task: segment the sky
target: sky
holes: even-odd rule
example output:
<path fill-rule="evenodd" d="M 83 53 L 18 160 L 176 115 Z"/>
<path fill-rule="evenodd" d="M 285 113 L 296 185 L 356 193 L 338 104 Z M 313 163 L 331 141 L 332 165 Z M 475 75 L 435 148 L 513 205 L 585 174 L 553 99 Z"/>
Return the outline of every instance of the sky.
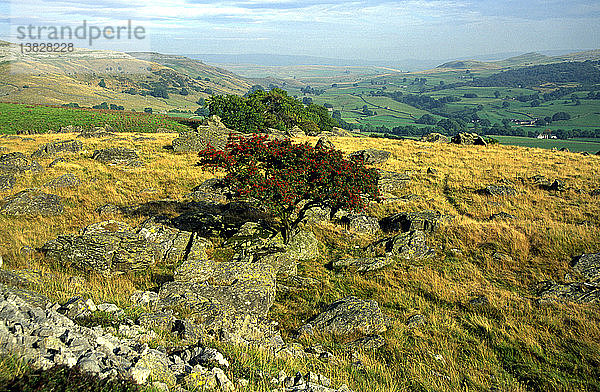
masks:
<path fill-rule="evenodd" d="M 99 39 L 92 42 L 92 47 L 101 49 L 153 51 L 176 54 L 241 54 L 256 53 L 315 56 L 332 58 L 395 61 L 402 59 L 456 59 L 500 53 L 600 48 L 600 0 L 400 0 L 346 1 L 288 0 L 240 0 L 220 1 L 198 0 L 19 0 L 12 1 L 0 0 L 0 30 L 3 39 L 18 43 L 27 42 L 31 37 L 21 38 L 18 33 L 19 26 L 80 26 L 83 21 L 98 28 L 125 26 L 130 19 L 133 26 L 143 26 L 144 38 L 136 40 L 120 39 Z M 77 42 L 77 46 L 89 45 L 89 41 Z"/>

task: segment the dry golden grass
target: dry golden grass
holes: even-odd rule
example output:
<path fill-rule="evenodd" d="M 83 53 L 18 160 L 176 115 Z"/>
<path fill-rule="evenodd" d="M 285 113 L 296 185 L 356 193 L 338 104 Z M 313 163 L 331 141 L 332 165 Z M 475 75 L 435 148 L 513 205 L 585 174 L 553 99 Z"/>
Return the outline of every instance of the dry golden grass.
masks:
<path fill-rule="evenodd" d="M 389 317 L 390 327 L 384 335 L 387 344 L 380 350 L 359 353 L 365 371 L 352 367 L 352 360 L 339 337 L 317 337 L 303 343 L 320 343 L 335 354 L 338 362 L 334 365 L 312 360 L 282 360 L 252 348 L 220 346 L 233 360 L 232 378 L 251 378 L 251 391 L 271 391 L 270 383 L 257 375 L 262 371 L 273 377 L 280 368 L 290 372 L 314 370 L 331 377 L 336 385 L 345 382 L 356 391 L 451 390 L 545 391 L 598 390 L 600 375 L 600 313 L 597 305 L 558 304 L 541 306 L 535 301 L 537 284 L 546 280 L 563 281 L 573 255 L 600 251 L 600 200 L 589 192 L 600 187 L 600 157 L 506 146 L 462 146 L 366 138 L 336 138 L 332 142 L 345 153 L 370 147 L 390 151 L 392 156 L 381 169 L 411 174 L 412 182 L 396 196 L 416 195 L 408 200 L 370 206 L 369 213 L 381 217 L 400 211 L 431 209 L 455 216 L 429 238 L 437 256 L 417 262 L 400 262 L 384 270 L 368 274 L 338 273 L 325 268 L 328 262 L 343 256 L 355 254 L 375 238 L 355 235 L 336 225 L 326 224 L 313 228 L 323 244 L 319 261 L 299 264 L 300 274 L 320 280 L 320 285 L 290 294 L 279 294 L 270 316 L 279 322 L 284 336 L 291 340 L 292 332 L 326 304 L 348 295 L 375 299 Z M 17 218 L 0 216 L 0 254 L 9 268 L 41 270 L 40 291 L 60 301 L 77 294 L 130 307 L 129 296 L 136 289 L 157 287 L 155 276 L 173 268 L 161 265 L 148 274 L 132 277 L 120 276 L 109 279 L 83 275 L 84 283 L 75 284 L 71 276 L 77 273 L 52 264 L 38 256 L 28 258 L 19 251 L 24 246 L 37 247 L 60 234 L 76 232 L 85 225 L 111 218 L 137 225 L 144 217 L 100 216 L 94 209 L 104 204 L 133 205 L 161 199 L 183 200 L 185 193 L 212 175 L 195 167 L 196 154 L 176 154 L 164 148 L 176 135 L 157 134 L 154 141 L 132 142 L 132 134 L 122 134 L 119 141 L 83 140 L 85 152 L 64 155 L 66 162 L 47 169 L 52 159 L 41 160 L 45 173 L 20 177 L 14 190 L 0 192 L 0 198 L 29 187 L 38 187 L 64 173 L 73 173 L 83 180 L 81 187 L 55 191 L 66 200 L 65 215 L 48 218 Z M 90 159 L 94 149 L 115 146 L 135 147 L 146 166 L 127 170 L 102 164 Z M 29 154 L 46 142 L 75 137 L 71 135 L 39 135 L 32 141 L 0 139 L 0 146 Z M 564 181 L 568 189 L 562 192 L 542 190 L 526 179 L 537 174 Z M 516 188 L 517 196 L 491 197 L 476 193 L 484 186 L 504 183 Z M 407 327 L 406 320 L 417 313 L 425 316 L 426 324 L 417 328 Z M 490 215 L 500 212 L 512 213 L 518 219 L 507 221 L 489 220 Z M 482 306 L 469 305 L 469 299 L 484 295 L 490 303 Z M 297 141 L 314 143 L 316 138 L 305 138 Z M 436 174 L 427 174 L 428 167 L 437 170 Z"/>

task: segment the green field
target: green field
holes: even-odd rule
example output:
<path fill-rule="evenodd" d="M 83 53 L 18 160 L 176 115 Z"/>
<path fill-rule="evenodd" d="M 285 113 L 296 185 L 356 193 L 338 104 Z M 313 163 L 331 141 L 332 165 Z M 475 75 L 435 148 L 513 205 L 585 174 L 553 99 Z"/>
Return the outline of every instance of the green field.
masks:
<path fill-rule="evenodd" d="M 600 150 L 600 138 L 593 142 L 589 141 L 575 140 L 542 139 L 511 136 L 497 136 L 493 135 L 492 138 L 499 140 L 501 144 L 547 149 L 557 148 L 556 149 L 566 148 L 573 152 L 589 152 L 594 154 Z"/>
<path fill-rule="evenodd" d="M 436 70 L 418 73 L 396 73 L 374 76 L 364 75 L 360 77 L 356 75 L 331 83 L 325 78 L 301 79 L 305 84 L 322 91 L 321 95 L 305 94 L 300 91 L 300 87 L 285 87 L 291 95 L 295 95 L 300 99 L 308 97 L 318 104 L 331 104 L 336 111 L 340 111 L 342 119 L 350 123 L 377 126 L 384 125 L 389 128 L 399 126 L 416 125 L 415 120 L 424 114 L 431 114 L 438 119 L 442 118 L 430 111 L 407 105 L 381 95 L 387 93 L 426 95 L 439 100 L 444 97 L 459 97 L 460 101 L 445 104 L 445 110 L 450 114 L 475 110 L 479 118 L 488 120 L 492 123 L 502 124 L 502 120 L 530 120 L 551 117 L 558 112 L 566 112 L 572 117 L 568 120 L 554 121 L 547 125 L 524 128 L 536 132 L 540 132 L 546 129 L 574 129 L 591 130 L 600 129 L 600 100 L 586 99 L 588 91 L 577 91 L 574 95 L 579 101 L 572 100 L 572 93 L 549 101 L 541 99 L 543 94 L 562 86 L 526 88 L 504 87 L 482 87 L 464 86 L 445 88 L 452 84 L 468 82 L 473 78 L 488 76 L 499 71 L 496 68 L 469 72 L 454 70 L 450 71 Z M 533 105 L 531 101 L 522 102 L 518 98 L 522 96 L 529 96 L 540 94 L 539 106 Z M 369 110 L 376 111 L 375 115 L 365 116 L 361 110 L 365 104 Z"/>
<path fill-rule="evenodd" d="M 160 128 L 165 130 L 177 132 L 187 129 L 184 125 L 180 124 L 164 115 L 124 111 L 99 110 L 53 107 L 38 105 L 14 104 L 0 103 L 0 133 L 14 134 L 19 131 L 30 130 L 34 133 L 42 133 L 54 131 L 59 131 L 61 127 L 72 125 L 78 127 L 87 128 L 108 126 L 117 132 L 155 132 Z"/>

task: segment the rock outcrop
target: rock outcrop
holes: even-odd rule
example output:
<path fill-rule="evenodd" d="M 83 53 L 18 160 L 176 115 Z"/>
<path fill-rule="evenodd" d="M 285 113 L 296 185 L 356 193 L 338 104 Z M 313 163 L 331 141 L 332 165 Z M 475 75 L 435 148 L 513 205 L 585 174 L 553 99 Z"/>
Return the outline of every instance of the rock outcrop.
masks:
<path fill-rule="evenodd" d="M 439 143 L 449 143 L 450 140 L 448 136 L 438 133 L 429 133 L 431 134 L 423 135 L 420 140 L 420 141 L 424 142 Z"/>
<path fill-rule="evenodd" d="M 81 182 L 78 177 L 72 174 L 68 173 L 55 178 L 44 185 L 47 187 L 52 188 L 64 188 L 75 187 L 79 186 Z"/>
<path fill-rule="evenodd" d="M 451 138 L 451 143 L 455 144 L 466 145 L 478 145 L 487 146 L 487 143 L 482 137 L 475 133 L 459 133 Z"/>
<path fill-rule="evenodd" d="M 83 145 L 81 141 L 73 140 L 66 140 L 62 141 L 51 142 L 46 144 L 42 146 L 32 154 L 32 158 L 48 158 L 53 156 L 59 153 L 67 152 L 68 153 L 77 153 L 83 149 Z"/>
<path fill-rule="evenodd" d="M 239 133 L 229 129 L 223 124 L 218 116 L 211 116 L 195 130 L 191 130 L 180 133 L 178 138 L 174 139 L 172 143 L 174 152 L 181 152 L 200 151 L 209 147 L 209 145 L 219 150 L 223 150 L 227 143 L 230 134 L 239 134 Z"/>
<path fill-rule="evenodd" d="M 0 353 L 4 355 L 15 355 L 23 357 L 35 368 L 48 369 L 56 365 L 77 366 L 82 370 L 100 378 L 113 378 L 117 377 L 131 379 L 140 384 L 151 384 L 156 387 L 173 388 L 178 384 L 187 388 L 198 388 L 209 391 L 234 391 L 233 383 L 229 380 L 222 369 L 229 366 L 229 362 L 216 349 L 197 346 L 185 347 L 169 352 L 149 348 L 147 344 L 140 343 L 133 338 L 141 333 L 153 332 L 136 325 L 120 325 L 117 332 L 122 336 L 131 336 L 127 338 L 118 338 L 101 327 L 88 328 L 75 324 L 73 320 L 57 311 L 66 307 L 48 302 L 44 304 L 29 302 L 23 290 L 17 290 L 0 285 Z"/>
<path fill-rule="evenodd" d="M 382 219 L 380 223 L 383 230 L 388 232 L 395 231 L 409 231 L 418 230 L 428 232 L 432 232 L 436 230 L 445 218 L 440 212 L 429 210 L 414 212 L 401 212 Z"/>
<path fill-rule="evenodd" d="M 381 164 L 387 161 L 391 155 L 391 153 L 387 151 L 374 149 L 364 149 L 366 150 L 357 151 L 349 155 L 349 158 L 360 159 L 366 164 L 374 165 L 377 164 Z"/>
<path fill-rule="evenodd" d="M 64 210 L 61 198 L 57 195 L 49 194 L 36 190 L 28 189 L 11 196 L 6 197 L 4 200 L 0 201 L 0 214 L 16 216 L 54 216 L 62 214 Z"/>
<path fill-rule="evenodd" d="M 37 173 L 42 172 L 43 168 L 35 161 L 28 159 L 23 153 L 17 152 L 0 155 L 0 174 L 12 173 L 13 174 L 21 174 L 26 172 Z"/>
<path fill-rule="evenodd" d="M 105 164 L 114 165 L 123 165 L 135 167 L 143 165 L 140 161 L 138 154 L 133 150 L 123 147 L 113 147 L 115 148 L 110 148 L 99 150 L 94 151 L 92 158 L 96 160 Z"/>
<path fill-rule="evenodd" d="M 276 272 L 271 265 L 263 263 L 225 262 L 216 262 L 209 260 L 187 259 L 176 271 L 174 281 L 165 283 L 160 289 L 158 307 L 164 309 L 185 308 L 201 332 L 208 334 L 212 334 L 221 340 L 259 344 L 267 346 L 279 346 L 284 343 L 265 317 L 275 298 L 276 284 L 275 280 Z"/>
<path fill-rule="evenodd" d="M 376 301 L 365 301 L 355 297 L 347 297 L 329 305 L 325 311 L 321 313 L 308 323 L 302 326 L 299 331 L 299 335 L 321 333 L 328 333 L 345 336 L 351 335 L 356 333 L 367 335 L 380 333 L 386 331 L 386 325 L 384 317 Z"/>

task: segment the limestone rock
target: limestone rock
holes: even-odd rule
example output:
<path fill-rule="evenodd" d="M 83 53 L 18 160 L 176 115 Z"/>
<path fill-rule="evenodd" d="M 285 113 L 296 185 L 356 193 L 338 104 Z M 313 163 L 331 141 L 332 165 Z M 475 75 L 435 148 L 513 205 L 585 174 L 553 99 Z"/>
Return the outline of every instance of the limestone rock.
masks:
<path fill-rule="evenodd" d="M 137 166 L 141 165 L 138 154 L 133 150 L 123 147 L 115 147 L 101 150 L 94 151 L 92 158 L 100 162 L 107 164 L 118 165 Z"/>
<path fill-rule="evenodd" d="M 36 190 L 28 189 L 11 196 L 6 197 L 4 200 L 0 201 L 0 214 L 18 216 L 54 216 L 62 214 L 64 210 L 61 198 L 57 195 L 49 194 Z"/>
<path fill-rule="evenodd" d="M 300 328 L 299 334 L 330 333 L 338 335 L 349 335 L 357 333 L 368 335 L 371 334 L 377 334 L 386 331 L 385 319 L 378 305 L 375 301 L 365 301 L 355 297 L 347 297 L 329 305 L 325 311 L 317 316 L 311 321 Z"/>
<path fill-rule="evenodd" d="M 504 185 L 488 185 L 480 191 L 480 193 L 485 195 L 492 196 L 513 196 L 516 194 L 516 190 L 513 187 Z"/>
<path fill-rule="evenodd" d="M 399 213 L 382 219 L 380 223 L 383 230 L 388 232 L 393 231 L 409 231 L 418 230 L 428 232 L 435 232 L 445 217 L 440 212 L 429 210 L 425 210 L 419 212 Z"/>
<path fill-rule="evenodd" d="M 573 264 L 573 269 L 582 275 L 590 282 L 595 282 L 600 284 L 600 253 L 596 253 L 592 254 L 583 254 L 574 259 Z"/>
<path fill-rule="evenodd" d="M 16 178 L 15 178 L 14 174 L 0 174 L 0 191 L 5 190 L 9 190 L 13 188 L 16 182 Z"/>
<path fill-rule="evenodd" d="M 180 133 L 178 138 L 174 139 L 172 144 L 174 152 L 182 152 L 199 151 L 207 148 L 209 145 L 219 150 L 223 150 L 227 143 L 230 134 L 239 134 L 239 133 L 229 129 L 223 124 L 218 116 L 211 116 L 195 130 L 191 130 Z"/>
<path fill-rule="evenodd" d="M 414 231 L 406 232 L 399 234 L 386 241 L 385 246 L 386 254 L 390 254 L 393 257 L 408 260 L 414 260 L 426 258 L 432 256 L 434 253 L 432 249 L 427 246 L 425 235 L 424 231 L 415 230 Z"/>
<path fill-rule="evenodd" d="M 334 144 L 326 137 L 324 136 L 319 138 L 315 146 L 315 148 L 320 149 L 335 149 L 335 148 Z"/>
<path fill-rule="evenodd" d="M 36 173 L 42 172 L 43 168 L 36 162 L 29 159 L 22 153 L 18 152 L 11 153 L 0 155 L 0 173 L 8 173 L 19 174 L 27 172 Z"/>
<path fill-rule="evenodd" d="M 449 143 L 450 139 L 445 135 L 438 133 L 429 133 L 431 134 L 423 135 L 420 140 L 420 141 L 424 142 L 439 143 Z"/>
<path fill-rule="evenodd" d="M 142 235 L 128 232 L 101 233 L 74 235 L 63 235 L 54 240 L 48 242 L 42 246 L 41 251 L 47 256 L 65 265 L 94 271 L 104 275 L 116 272 L 124 272 L 144 270 L 155 263 L 154 249 Z"/>
<path fill-rule="evenodd" d="M 579 282 L 567 283 L 558 283 L 551 281 L 545 283 L 540 292 L 540 303 L 561 302 L 592 303 L 600 303 L 600 285 Z"/>
<path fill-rule="evenodd" d="M 62 188 L 75 187 L 79 186 L 81 182 L 78 177 L 72 174 L 68 173 L 56 178 L 45 184 L 46 187 L 53 188 Z"/>
<path fill-rule="evenodd" d="M 314 234 L 310 231 L 301 230 L 293 234 L 286 245 L 280 233 L 276 232 L 269 228 L 253 222 L 246 222 L 237 233 L 228 240 L 226 244 L 235 250 L 234 260 L 245 262 L 258 262 L 271 264 L 280 275 L 296 275 L 296 264 L 300 261 L 308 261 L 317 258 L 319 254 L 319 243 Z"/>
<path fill-rule="evenodd" d="M 372 235 L 376 233 L 380 230 L 379 222 L 377 218 L 365 215 L 351 214 L 346 216 L 341 219 L 341 223 L 349 230 L 357 233 L 368 234 Z"/>
<path fill-rule="evenodd" d="M 216 204 L 225 204 L 228 199 L 228 193 L 226 189 L 222 186 L 222 181 L 217 178 L 212 178 L 193 188 L 191 193 L 187 195 L 193 200 L 199 202 L 204 202 Z"/>
<path fill-rule="evenodd" d="M 59 153 L 66 152 L 75 153 L 81 151 L 84 145 L 79 141 L 75 140 L 65 140 L 61 141 L 51 142 L 46 144 L 42 146 L 32 154 L 32 158 L 46 158 L 51 157 Z"/>
<path fill-rule="evenodd" d="M 391 153 L 387 151 L 380 150 L 374 149 L 364 149 L 366 150 L 357 151 L 349 155 L 349 158 L 353 158 L 362 160 L 366 164 L 374 165 L 377 164 L 381 164 L 387 161 L 391 155 Z"/>
<path fill-rule="evenodd" d="M 221 339 L 225 341 L 260 341 L 276 333 L 265 322 L 265 318 L 274 300 L 276 287 L 275 271 L 271 265 L 262 263 L 226 262 L 215 262 L 207 260 L 189 260 L 185 263 L 195 263 L 196 269 L 195 276 L 187 275 L 184 281 L 182 274 L 176 272 L 175 281 L 163 284 L 159 293 L 160 299 L 159 306 L 163 308 L 186 308 L 196 323 L 207 331 L 221 331 Z"/>
<path fill-rule="evenodd" d="M 486 141 L 480 136 L 475 133 L 460 133 L 451 138 L 451 143 L 455 144 L 468 145 L 478 145 L 487 146 Z"/>

